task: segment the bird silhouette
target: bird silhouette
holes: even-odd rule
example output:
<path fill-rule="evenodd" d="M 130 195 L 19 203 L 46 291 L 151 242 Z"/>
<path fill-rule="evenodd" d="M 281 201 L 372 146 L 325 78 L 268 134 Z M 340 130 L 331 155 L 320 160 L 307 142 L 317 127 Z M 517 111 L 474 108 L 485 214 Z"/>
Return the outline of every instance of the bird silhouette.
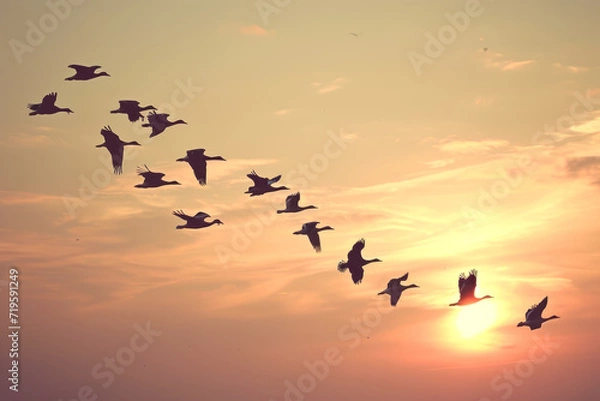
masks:
<path fill-rule="evenodd" d="M 321 247 L 320 238 L 318 232 L 326 230 L 333 230 L 333 228 L 329 226 L 318 228 L 316 226 L 320 222 L 308 222 L 303 224 L 301 230 L 295 232 L 292 234 L 301 235 L 307 235 L 310 242 L 314 249 L 317 253 L 321 252 Z"/>
<path fill-rule="evenodd" d="M 87 66 L 72 64 L 67 67 L 77 70 L 76 71 L 75 75 L 64 79 L 70 81 L 76 80 L 77 81 L 84 81 L 88 80 L 102 76 L 106 76 L 110 77 L 109 73 L 103 72 L 96 73 L 95 71 L 102 67 L 97 65 L 93 66 Z"/>
<path fill-rule="evenodd" d="M 208 227 L 214 224 L 222 225 L 223 224 L 218 218 L 210 222 L 206 221 L 206 218 L 212 217 L 206 213 L 200 211 L 196 215 L 192 216 L 186 215 L 183 211 L 179 210 L 172 213 L 176 216 L 186 221 L 186 225 L 179 225 L 175 227 L 178 229 L 182 229 L 186 228 L 193 229 L 198 229 Z"/>
<path fill-rule="evenodd" d="M 477 270 L 473 269 L 467 278 L 464 273 L 460 274 L 458 283 L 460 298 L 458 302 L 448 305 L 451 306 L 461 306 L 473 304 L 487 298 L 493 298 L 492 296 L 486 295 L 484 297 L 480 298 L 475 297 L 474 293 L 477 283 Z"/>
<path fill-rule="evenodd" d="M 284 186 L 277 187 L 273 187 L 272 184 L 276 183 L 281 179 L 281 175 L 279 175 L 270 179 L 268 178 L 259 176 L 253 169 L 247 176 L 249 178 L 254 182 L 254 185 L 248 188 L 248 189 L 245 193 L 251 196 L 259 196 L 264 194 L 281 190 L 289 190 L 289 188 Z"/>
<path fill-rule="evenodd" d="M 214 160 L 226 161 L 223 157 L 219 156 L 213 156 L 215 157 L 205 155 L 205 149 L 200 148 L 198 149 L 188 150 L 185 156 L 175 160 L 178 161 L 187 162 L 191 166 L 195 176 L 201 186 L 207 185 L 207 161 Z"/>
<path fill-rule="evenodd" d="M 134 145 L 141 146 L 137 141 L 126 142 L 122 141 L 117 134 L 113 132 L 110 126 L 105 126 L 100 133 L 104 137 L 104 141 L 102 144 L 96 145 L 96 148 L 100 148 L 103 147 L 107 148 L 111 155 L 115 174 L 122 174 L 123 157 L 124 151 L 124 146 L 130 145 Z"/>
<path fill-rule="evenodd" d="M 402 285 L 401 282 L 407 280 L 408 276 L 408 272 L 404 276 L 397 278 L 391 279 L 388 283 L 386 289 L 378 293 L 378 295 L 382 295 L 386 294 L 390 295 L 390 300 L 391 306 L 396 306 L 400 298 L 403 291 L 409 288 L 419 288 L 419 285 L 411 284 L 407 286 Z"/>
<path fill-rule="evenodd" d="M 541 315 L 547 305 L 548 297 L 546 296 L 539 304 L 531 306 L 528 310 L 525 315 L 526 320 L 517 324 L 517 327 L 528 326 L 531 330 L 535 330 L 540 328 L 546 321 L 559 318 L 559 316 L 553 315 L 547 318 L 542 318 Z"/>
<path fill-rule="evenodd" d="M 317 209 L 317 207 L 313 205 L 305 206 L 300 207 L 298 204 L 300 199 L 300 193 L 298 192 L 287 196 L 285 203 L 286 203 L 286 208 L 282 210 L 277 210 L 277 214 L 286 213 L 294 213 L 309 209 Z"/>
<path fill-rule="evenodd" d="M 144 166 L 146 170 L 144 170 L 138 166 L 137 169 L 137 174 L 144 178 L 144 183 L 135 185 L 136 188 L 155 188 L 167 185 L 181 185 L 178 181 L 168 181 L 162 180 L 165 174 L 157 172 L 152 172 L 145 164 Z"/>
<path fill-rule="evenodd" d="M 114 110 L 110 111 L 110 113 L 117 114 L 127 114 L 130 122 L 135 122 L 139 120 L 139 119 L 144 120 L 144 116 L 141 114 L 141 111 L 152 110 L 156 110 L 155 106 L 149 105 L 144 107 L 140 107 L 138 101 L 130 100 L 119 100 L 119 108 Z"/>
<path fill-rule="evenodd" d="M 60 108 L 55 105 L 57 95 L 56 91 L 44 96 L 41 103 L 33 104 L 28 104 L 27 107 L 33 111 L 29 113 L 30 116 L 35 115 L 45 115 L 54 114 L 60 112 L 65 112 L 69 114 L 74 112 L 69 108 Z"/>
<path fill-rule="evenodd" d="M 160 134 L 165 131 L 165 129 L 171 126 L 179 124 L 188 124 L 185 121 L 180 119 L 173 122 L 168 120 L 169 114 L 164 113 L 162 114 L 158 114 L 154 111 L 151 111 L 148 115 L 148 123 L 142 124 L 142 127 L 152 127 L 152 132 L 149 137 L 151 138 Z"/>
<path fill-rule="evenodd" d="M 338 263 L 338 271 L 343 272 L 350 270 L 353 282 L 357 284 L 361 283 L 364 275 L 364 271 L 363 267 L 368 264 L 375 262 L 383 262 L 377 258 L 366 260 L 362 257 L 361 251 L 365 246 L 365 242 L 364 238 L 358 241 L 354 244 L 352 248 L 347 255 L 348 260 L 347 262 L 343 260 Z"/>

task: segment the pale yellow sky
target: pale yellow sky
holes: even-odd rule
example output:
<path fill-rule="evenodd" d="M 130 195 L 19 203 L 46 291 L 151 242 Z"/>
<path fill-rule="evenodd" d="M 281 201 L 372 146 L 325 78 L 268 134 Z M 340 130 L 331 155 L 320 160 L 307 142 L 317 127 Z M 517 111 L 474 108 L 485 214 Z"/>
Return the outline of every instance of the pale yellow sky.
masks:
<path fill-rule="evenodd" d="M 2 59 L 4 124 L 1 136 L 0 243 L 4 280 L 11 265 L 20 268 L 22 317 L 21 390 L 18 395 L 2 386 L 2 398 L 71 400 L 87 385 L 100 400 L 163 399 L 332 400 L 396 399 L 433 400 L 499 400 L 596 399 L 598 312 L 591 306 L 599 302 L 597 203 L 600 168 L 600 91 L 597 20 L 600 4 L 591 0 L 514 2 L 416 1 L 233 1 L 115 2 L 49 3 L 29 0 L 5 6 L 0 18 L 6 45 Z M 123 99 L 134 99 L 187 122 L 148 140 L 150 130 L 110 112 Z M 100 131 L 107 124 L 124 140 L 143 144 L 126 155 L 121 177 L 113 174 Z M 358 239 L 365 238 L 364 257 L 384 260 L 368 266 L 360 286 L 335 268 Z M 479 270 L 477 295 L 494 295 L 473 307 L 454 308 L 459 273 Z M 200 188 L 189 165 L 174 161 L 195 147 L 228 160 L 208 163 L 208 185 Z M 147 322 L 159 335 L 112 379 L 104 357 L 122 360 Z M 561 316 L 536 331 L 516 327 L 530 306 L 549 296 L 546 314 Z M 246 194 L 251 169 L 268 178 L 282 174 L 279 184 L 292 189 L 250 198 Z M 202 210 L 225 224 L 200 230 L 176 230 L 178 208 L 192 215 Z M 406 290 L 395 309 L 379 293 L 391 279 L 405 274 L 421 288 Z M 71 108 L 75 114 L 29 116 L 26 105 L 58 91 L 57 106 Z M 141 190 L 135 167 L 144 165 L 183 185 Z M 291 234 L 310 220 L 335 228 L 321 233 L 322 253 L 314 253 L 306 237 Z M 99 65 L 111 75 L 86 82 L 64 81 L 72 72 L 68 64 Z M 319 207 L 296 214 L 277 214 L 288 194 L 301 192 L 301 204 Z M 323 380 L 306 378 L 312 363 L 333 356 Z M 427 38 L 441 32 L 456 33 L 436 55 Z M 453 29 L 447 14 L 472 15 L 461 33 Z M 32 26 L 38 27 L 57 21 L 36 44 Z M 60 4 L 67 17 L 52 19 L 50 4 Z M 6 309 L 6 287 L 0 287 L 1 306 Z"/>

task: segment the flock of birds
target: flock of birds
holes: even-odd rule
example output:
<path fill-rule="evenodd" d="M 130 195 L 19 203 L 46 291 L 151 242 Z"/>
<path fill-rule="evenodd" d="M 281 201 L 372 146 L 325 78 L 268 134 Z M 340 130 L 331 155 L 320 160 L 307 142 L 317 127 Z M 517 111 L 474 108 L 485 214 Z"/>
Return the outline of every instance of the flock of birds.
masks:
<path fill-rule="evenodd" d="M 168 121 L 169 114 L 157 114 L 154 106 L 150 105 L 141 107 L 139 101 L 129 100 L 120 100 L 119 108 L 109 112 L 113 114 L 126 114 L 131 122 L 144 121 L 143 111 L 150 111 L 147 116 L 148 122 L 141 125 L 152 128 L 151 137 L 161 134 L 169 127 L 180 124 L 187 124 L 184 120 Z M 354 284 L 360 284 L 364 276 L 364 267 L 371 263 L 383 261 L 378 258 L 364 259 L 361 253 L 365 246 L 365 239 L 359 239 L 347 254 L 347 260 L 338 262 L 337 270 L 343 273 L 348 270 Z M 129 145 L 142 146 L 136 141 L 125 142 L 107 125 L 99 132 L 104 138 L 104 143 L 95 146 L 99 148 L 104 147 L 110 152 L 115 174 L 122 174 L 124 147 Z M 226 161 L 222 156 L 207 156 L 204 149 L 193 149 L 187 151 L 185 156 L 175 161 L 188 163 L 200 185 L 207 185 L 207 161 Z M 459 300 L 448 306 L 467 306 L 492 297 L 488 294 L 480 298 L 475 296 L 477 281 L 477 270 L 472 270 L 468 276 L 461 272 L 458 280 Z M 253 170 L 246 176 L 254 182 L 245 193 L 252 197 L 283 190 L 291 190 L 285 186 L 272 186 L 282 178 L 280 174 L 272 178 L 261 177 Z M 172 213 L 186 222 L 182 225 L 177 225 L 175 229 L 197 229 L 224 224 L 220 219 L 206 220 L 212 216 L 201 211 L 193 216 L 189 216 L 179 209 Z M 543 319 L 541 315 L 547 305 L 548 297 L 545 297 L 540 303 L 532 306 L 526 312 L 525 321 L 518 323 L 517 327 L 527 326 L 532 330 L 539 329 L 543 323 L 560 317 L 554 315 Z M 73 113 L 72 109 L 56 107 L 57 93 L 53 92 L 45 96 L 41 103 L 29 104 L 30 116 L 55 114 L 60 112 Z M 137 167 L 137 174 L 145 180 L 140 184 L 135 185 L 136 188 L 154 188 L 170 185 L 182 185 L 176 181 L 167 181 L 163 179 L 166 174 L 151 171 L 145 164 L 144 169 Z M 401 284 L 408 279 L 408 272 L 400 277 L 391 279 L 384 290 L 377 295 L 389 294 L 391 306 L 396 306 L 404 290 L 411 288 L 420 288 L 415 284 L 405 285 Z M 334 230 L 331 226 L 317 227 L 318 221 L 303 223 L 302 228 L 292 234 L 307 236 L 315 252 L 321 252 L 320 231 Z M 111 77 L 107 72 L 97 72 L 100 66 L 87 66 L 72 64 L 68 66 L 76 71 L 75 75 L 64 79 L 70 81 L 85 81 L 103 76 Z M 317 209 L 315 205 L 299 206 L 300 192 L 286 196 L 285 209 L 277 210 L 277 214 L 286 213 L 296 213 L 311 209 Z M 351 33 L 356 37 L 360 34 Z"/>

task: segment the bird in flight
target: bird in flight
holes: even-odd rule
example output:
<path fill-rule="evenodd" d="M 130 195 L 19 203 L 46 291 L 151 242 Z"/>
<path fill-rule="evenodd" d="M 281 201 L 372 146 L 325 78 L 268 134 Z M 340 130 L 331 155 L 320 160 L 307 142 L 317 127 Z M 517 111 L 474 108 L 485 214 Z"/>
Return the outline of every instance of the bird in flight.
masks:
<path fill-rule="evenodd" d="M 158 115 L 155 111 L 151 111 L 148 115 L 148 123 L 142 124 L 142 127 L 152 127 L 152 132 L 149 137 L 151 138 L 160 134 L 165 131 L 165 129 L 171 126 L 179 124 L 188 124 L 183 120 L 179 119 L 173 122 L 168 120 L 169 114 L 163 113 Z"/>
<path fill-rule="evenodd" d="M 64 79 L 70 81 L 76 80 L 79 81 L 84 81 L 88 80 L 102 76 L 106 76 L 110 77 L 109 73 L 103 72 L 96 73 L 95 71 L 102 67 L 97 65 L 93 66 L 87 66 L 72 64 L 67 67 L 74 69 L 76 71 L 74 75 Z"/>
<path fill-rule="evenodd" d="M 191 166 L 196 178 L 201 186 L 207 185 L 207 161 L 214 160 L 226 161 L 223 157 L 219 156 L 215 156 L 213 157 L 204 155 L 205 149 L 200 148 L 198 149 L 188 150 L 185 156 L 176 160 L 176 161 L 187 162 Z"/>
<path fill-rule="evenodd" d="M 144 182 L 140 184 L 135 185 L 136 188 L 155 188 L 167 185 L 182 185 L 176 181 L 166 181 L 162 179 L 166 174 L 157 172 L 153 172 L 144 164 L 145 170 L 137 166 L 137 174 L 144 178 Z"/>
<path fill-rule="evenodd" d="M 460 298 L 458 302 L 448 305 L 451 306 L 461 306 L 473 304 L 487 298 L 493 298 L 492 296 L 486 295 L 480 298 L 475 297 L 474 293 L 477 283 L 477 270 L 473 269 L 467 278 L 464 273 L 460 274 L 458 283 Z"/>
<path fill-rule="evenodd" d="M 74 112 L 69 108 L 60 108 L 55 105 L 57 95 L 56 91 L 44 96 L 41 103 L 33 104 L 28 104 L 27 107 L 33 111 L 29 113 L 30 116 L 35 115 L 45 115 L 54 114 L 60 112 L 65 112 L 69 114 Z"/>
<path fill-rule="evenodd" d="M 350 35 L 352 35 L 356 37 L 357 37 L 363 34 L 361 33 L 363 32 L 359 33 L 351 32 Z"/>
<path fill-rule="evenodd" d="M 547 296 L 538 304 L 534 305 L 529 308 L 525 315 L 526 320 L 518 323 L 517 327 L 528 326 L 531 330 L 535 330 L 540 328 L 546 321 L 559 318 L 559 316 L 553 315 L 547 318 L 542 318 L 541 315 L 547 305 L 548 298 Z"/>
<path fill-rule="evenodd" d="M 326 230 L 333 230 L 333 228 L 329 226 L 318 228 L 316 226 L 320 222 L 309 222 L 303 224 L 301 230 L 295 232 L 292 234 L 301 235 L 307 235 L 310 242 L 314 249 L 317 253 L 321 252 L 321 247 L 320 238 L 318 232 Z"/>
<path fill-rule="evenodd" d="M 277 214 L 286 213 L 294 213 L 309 209 L 317 209 L 317 207 L 313 205 L 306 206 L 302 206 L 302 207 L 298 205 L 300 198 L 300 193 L 298 192 L 287 196 L 285 203 L 286 203 L 286 208 L 282 210 L 277 210 Z"/>
<path fill-rule="evenodd" d="M 134 145 L 141 146 L 137 141 L 126 142 L 122 141 L 117 134 L 113 132 L 110 126 L 105 126 L 100 133 L 104 137 L 104 141 L 102 144 L 96 145 L 96 149 L 97 148 L 105 147 L 110 153 L 112 157 L 112 161 L 114 169 L 114 174 L 122 174 L 123 158 L 124 150 L 124 146 L 130 145 Z"/>
<path fill-rule="evenodd" d="M 173 212 L 173 216 L 174 215 L 186 221 L 186 225 L 177 225 L 176 228 L 178 229 L 182 229 L 186 228 L 191 229 L 198 229 L 208 227 L 214 224 L 220 225 L 224 224 L 219 219 L 215 219 L 209 222 L 205 220 L 211 216 L 201 211 L 193 216 L 186 215 L 183 211 L 179 210 Z"/>
<path fill-rule="evenodd" d="M 249 178 L 253 181 L 254 185 L 248 188 L 248 189 L 245 193 L 251 196 L 259 196 L 264 194 L 281 190 L 289 190 L 289 188 L 284 186 L 274 187 L 271 185 L 277 182 L 281 179 L 281 175 L 279 175 L 270 179 L 268 178 L 259 176 L 253 169 L 247 176 Z"/>
<path fill-rule="evenodd" d="M 156 110 L 155 106 L 149 105 L 144 107 L 140 107 L 139 102 L 132 100 L 119 100 L 119 108 L 114 110 L 110 111 L 110 113 L 117 114 L 127 114 L 129 121 L 134 122 L 138 121 L 139 119 L 144 120 L 144 117 L 141 113 L 141 111 L 152 110 Z"/>
<path fill-rule="evenodd" d="M 362 280 L 364 275 L 364 271 L 363 267 L 368 264 L 375 262 L 381 262 L 383 261 L 377 258 L 366 260 L 362 257 L 361 251 L 365 246 L 365 242 L 364 238 L 358 241 L 354 244 L 352 248 L 347 255 L 347 262 L 343 260 L 338 263 L 338 271 L 342 272 L 342 273 L 348 270 L 350 271 L 354 284 L 359 284 Z"/>
<path fill-rule="evenodd" d="M 408 272 L 404 276 L 397 278 L 392 279 L 389 281 L 386 289 L 378 293 L 378 295 L 382 295 L 386 294 L 390 295 L 390 300 L 391 306 L 396 306 L 400 298 L 403 291 L 409 288 L 419 288 L 419 285 L 412 284 L 405 286 L 401 284 L 402 281 L 406 281 L 408 278 Z"/>

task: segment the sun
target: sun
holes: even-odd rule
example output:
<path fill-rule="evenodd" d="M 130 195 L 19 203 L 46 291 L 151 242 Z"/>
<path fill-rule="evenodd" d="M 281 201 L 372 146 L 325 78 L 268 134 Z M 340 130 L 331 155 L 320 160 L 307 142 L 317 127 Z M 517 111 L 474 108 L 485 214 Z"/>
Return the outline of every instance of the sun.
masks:
<path fill-rule="evenodd" d="M 496 303 L 492 302 L 486 302 L 486 299 L 475 304 L 461 307 L 456 320 L 456 325 L 463 338 L 471 338 L 491 327 L 497 316 Z"/>

